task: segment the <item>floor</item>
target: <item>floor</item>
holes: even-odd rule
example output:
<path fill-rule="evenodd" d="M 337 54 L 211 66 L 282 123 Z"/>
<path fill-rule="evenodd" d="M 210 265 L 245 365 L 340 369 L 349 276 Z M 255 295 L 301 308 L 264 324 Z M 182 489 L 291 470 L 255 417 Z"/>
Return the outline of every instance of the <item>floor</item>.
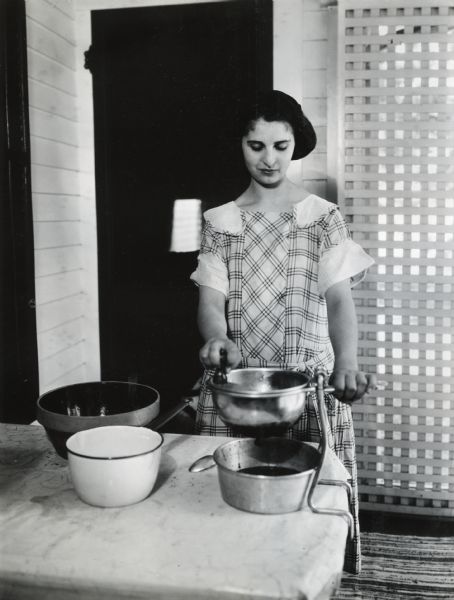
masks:
<path fill-rule="evenodd" d="M 345 574 L 335 600 L 399 600 L 403 599 L 420 600 L 454 600 L 454 522 L 436 519 L 423 520 L 401 516 L 388 516 L 368 513 L 363 515 L 360 519 L 362 526 L 362 544 L 363 566 L 360 575 L 356 576 Z"/>

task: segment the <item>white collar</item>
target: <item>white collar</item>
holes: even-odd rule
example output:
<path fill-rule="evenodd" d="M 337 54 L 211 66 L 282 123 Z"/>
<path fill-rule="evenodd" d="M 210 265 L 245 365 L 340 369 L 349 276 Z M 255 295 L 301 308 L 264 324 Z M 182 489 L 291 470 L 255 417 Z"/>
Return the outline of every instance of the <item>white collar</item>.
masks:
<path fill-rule="evenodd" d="M 243 229 L 242 211 L 233 200 L 223 205 L 207 210 L 204 214 L 205 219 L 210 222 L 214 229 L 231 234 L 236 235 L 240 234 Z M 312 193 L 294 206 L 293 212 L 296 222 L 299 227 L 304 227 L 320 219 L 327 214 L 334 208 L 338 208 L 335 204 L 313 194 Z"/>

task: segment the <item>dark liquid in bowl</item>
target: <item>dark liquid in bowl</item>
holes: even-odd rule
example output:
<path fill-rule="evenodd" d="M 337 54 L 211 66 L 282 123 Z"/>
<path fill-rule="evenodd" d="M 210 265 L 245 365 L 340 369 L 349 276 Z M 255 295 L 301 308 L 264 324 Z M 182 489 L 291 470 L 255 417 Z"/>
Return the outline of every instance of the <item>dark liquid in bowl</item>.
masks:
<path fill-rule="evenodd" d="M 265 465 L 258 466 L 244 468 L 239 470 L 240 473 L 244 473 L 253 475 L 276 476 L 281 476 L 298 474 L 300 471 L 292 468 L 279 466 Z"/>

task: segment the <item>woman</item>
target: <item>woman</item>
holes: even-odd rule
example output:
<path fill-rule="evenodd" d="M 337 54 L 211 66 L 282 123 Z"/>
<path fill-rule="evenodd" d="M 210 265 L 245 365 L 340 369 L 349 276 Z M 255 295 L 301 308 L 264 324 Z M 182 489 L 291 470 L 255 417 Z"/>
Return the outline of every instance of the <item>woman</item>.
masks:
<path fill-rule="evenodd" d="M 336 206 L 292 183 L 286 174 L 291 161 L 307 156 L 315 147 L 316 136 L 312 126 L 295 100 L 283 92 L 272 90 L 258 96 L 257 101 L 245 111 L 242 122 L 241 143 L 245 163 L 250 175 L 249 187 L 235 200 L 206 212 L 197 270 L 190 276 L 199 287 L 198 325 L 205 343 L 200 351 L 200 359 L 205 368 L 197 414 L 196 428 L 198 433 L 212 435 L 236 435 L 218 418 L 207 382 L 219 365 L 221 348 L 226 351 L 228 366 L 296 368 L 311 374 L 319 365 L 331 374 L 330 382 L 336 392 L 325 397 L 330 425 L 329 445 L 352 475 L 353 493 L 352 509 L 356 527 L 355 540 L 347 546 L 345 569 L 356 573 L 360 568 L 359 535 L 354 437 L 350 404 L 376 386 L 375 377 L 357 370 L 357 326 L 350 286 L 359 281 L 373 261 L 351 238 L 347 227 Z M 310 402 L 298 422 L 288 431 L 288 436 L 298 440 L 319 441 L 320 431 L 316 403 Z"/>

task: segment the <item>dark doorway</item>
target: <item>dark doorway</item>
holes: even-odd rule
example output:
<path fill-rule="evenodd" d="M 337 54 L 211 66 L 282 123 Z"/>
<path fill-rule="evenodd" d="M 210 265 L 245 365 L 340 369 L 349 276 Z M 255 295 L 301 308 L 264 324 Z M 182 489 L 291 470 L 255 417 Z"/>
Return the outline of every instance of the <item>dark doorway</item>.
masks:
<path fill-rule="evenodd" d="M 0 421 L 26 423 L 35 419 L 35 403 L 38 396 L 38 368 L 35 313 L 34 306 L 34 265 L 32 207 L 31 200 L 27 76 L 27 56 L 24 0 L 1 0 L 0 6 L 0 322 Z"/>
<path fill-rule="evenodd" d="M 87 63 L 93 75 L 94 97 L 97 212 L 98 224 L 101 363 L 102 378 L 131 379 L 152 385 L 161 392 L 163 407 L 172 405 L 194 384 L 201 373 L 198 351 L 201 344 L 196 327 L 197 290 L 188 277 L 196 265 L 197 251 L 169 252 L 174 204 L 177 199 L 201 199 L 203 209 L 235 199 L 247 182 L 234 126 L 240 100 L 272 85 L 272 0 L 241 0 L 215 3 L 92 11 L 92 46 L 87 55 Z"/>

